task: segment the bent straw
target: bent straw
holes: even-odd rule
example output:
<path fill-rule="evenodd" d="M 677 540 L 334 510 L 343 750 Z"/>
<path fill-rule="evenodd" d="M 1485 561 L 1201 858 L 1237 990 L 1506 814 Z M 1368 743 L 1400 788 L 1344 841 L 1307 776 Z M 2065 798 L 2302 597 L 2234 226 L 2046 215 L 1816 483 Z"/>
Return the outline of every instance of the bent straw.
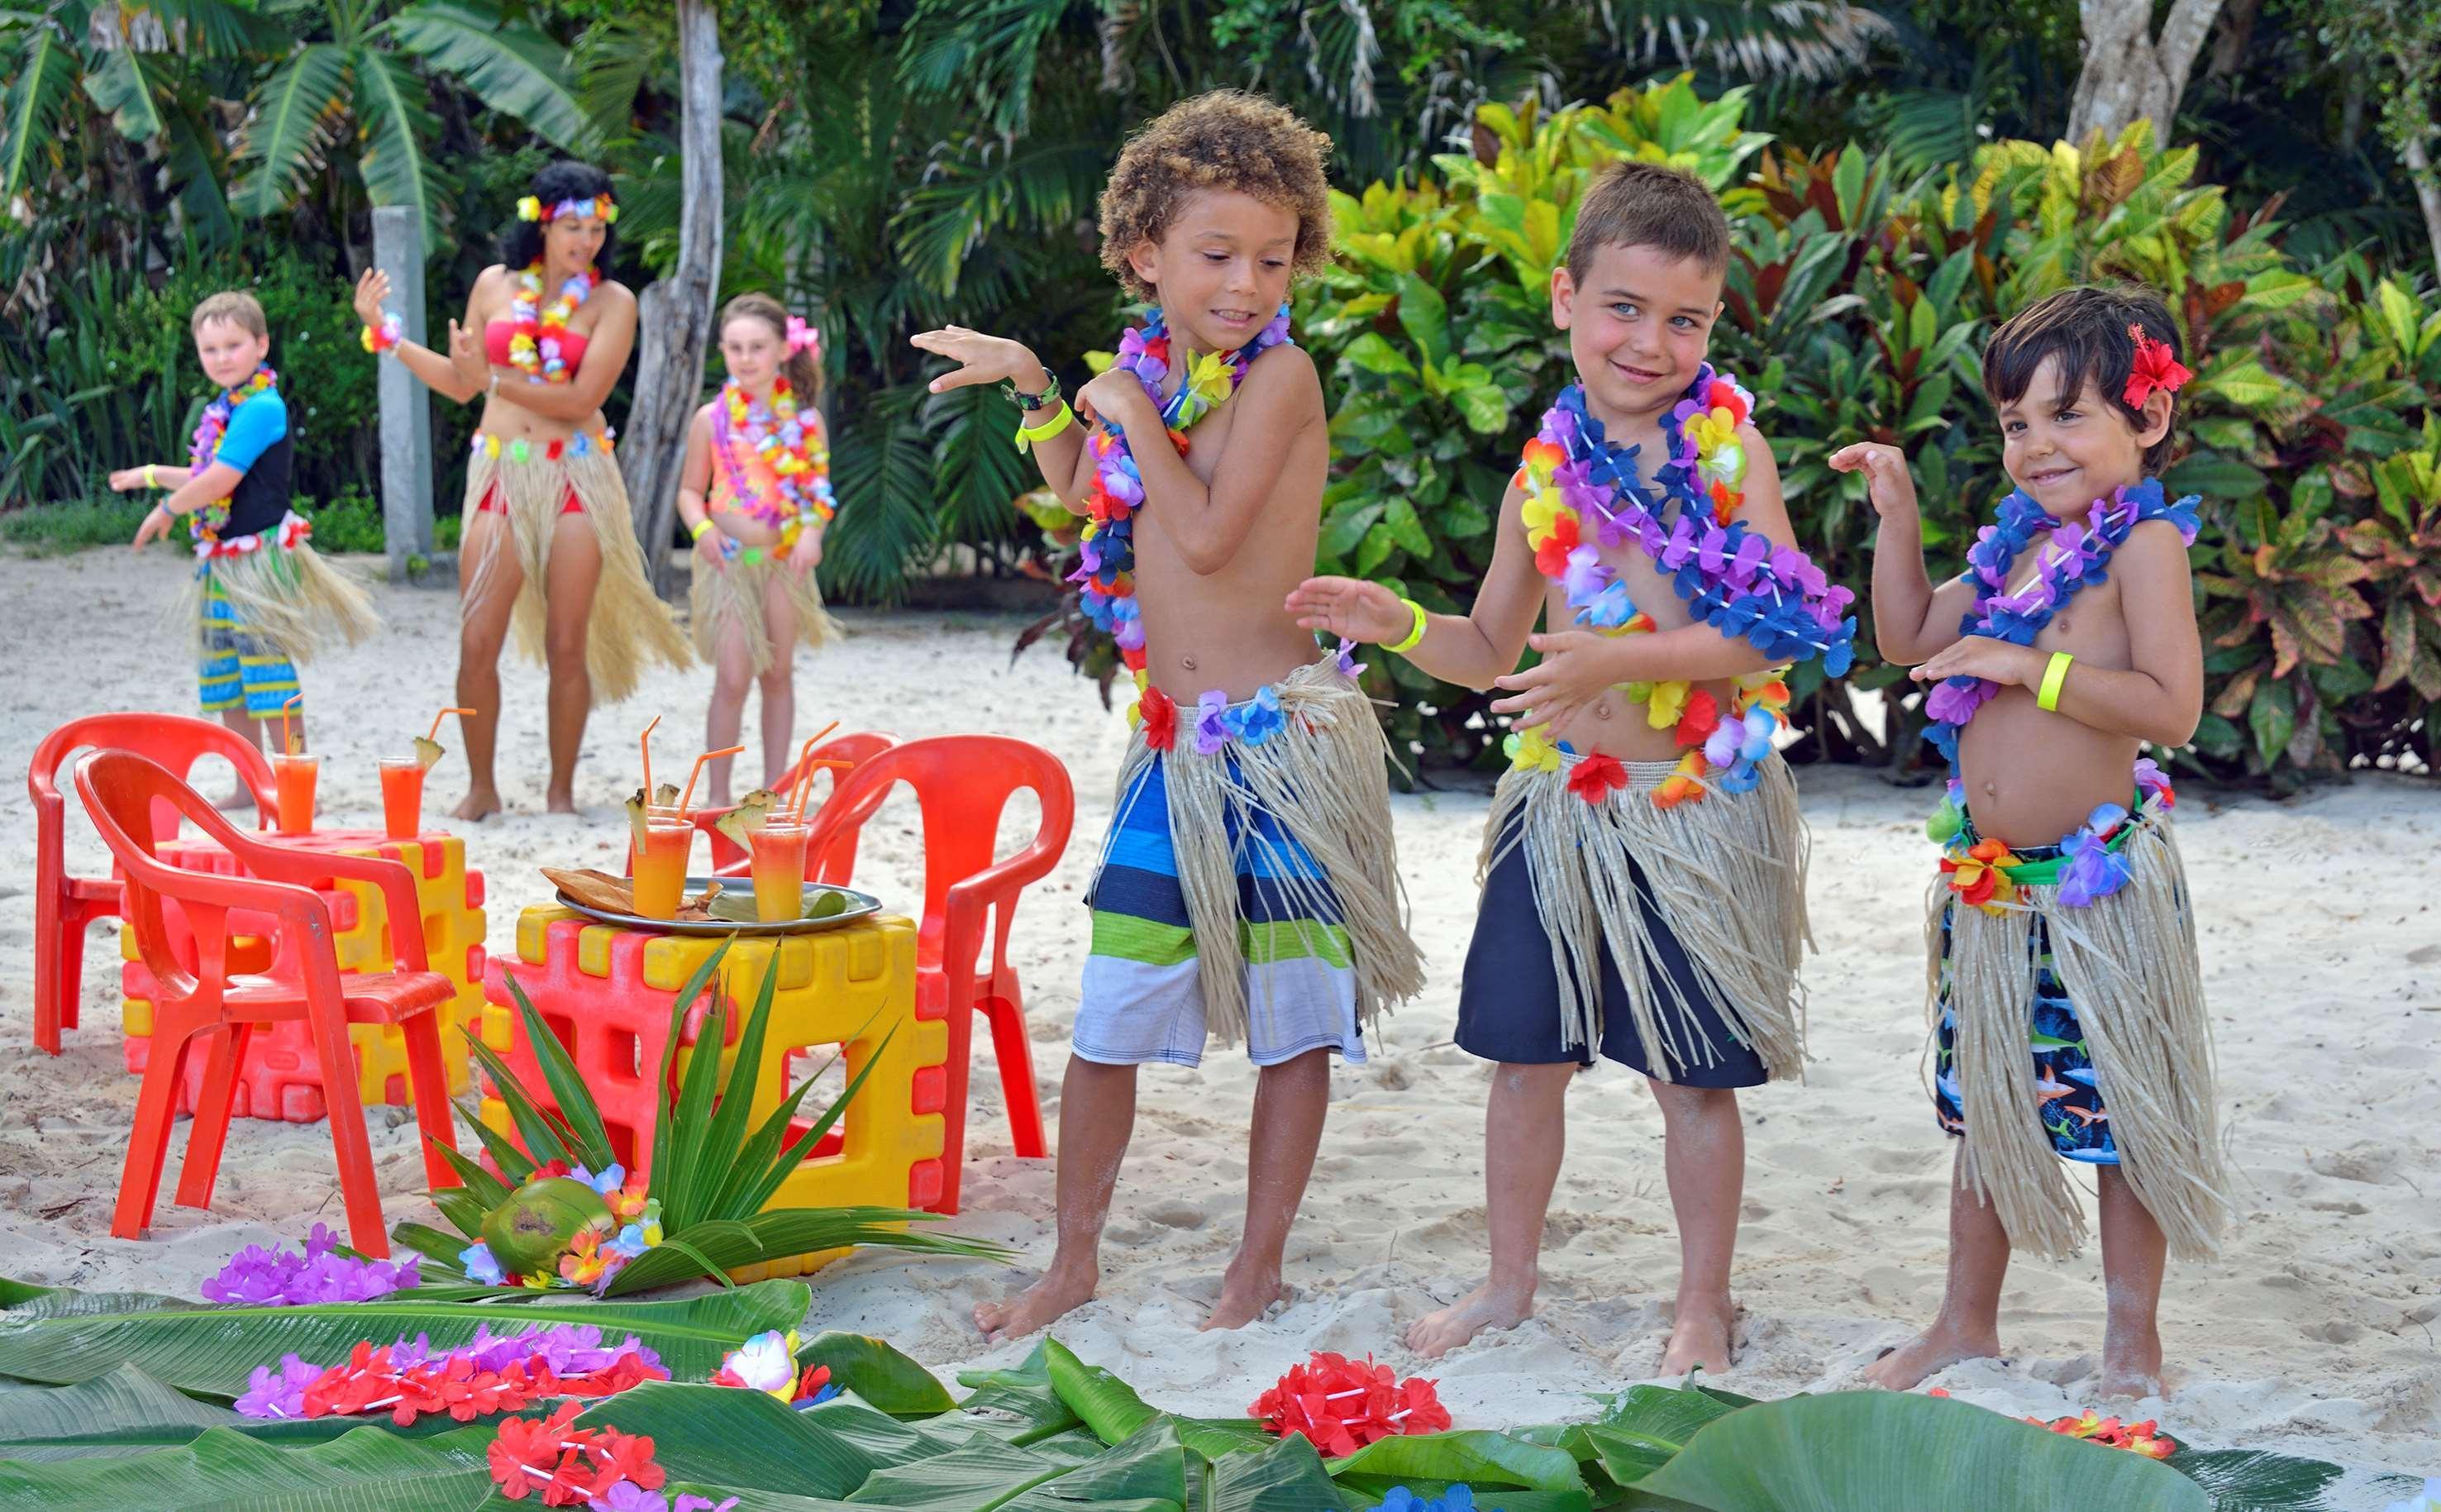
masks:
<path fill-rule="evenodd" d="M 691 812 L 691 800 L 693 791 L 704 766 L 711 760 L 732 756 L 743 752 L 747 748 L 741 744 L 721 750 L 703 753 L 696 759 L 678 806 L 682 813 Z"/>
<path fill-rule="evenodd" d="M 292 730 L 289 711 L 300 701 L 302 695 L 301 690 L 285 701 L 281 707 L 282 738 L 284 753 L 292 757 L 298 755 L 296 739 Z"/>
<path fill-rule="evenodd" d="M 805 762 L 797 786 L 790 813 L 792 822 L 803 822 L 803 810 L 809 795 L 811 774 L 818 769 L 829 769 L 840 772 L 851 770 L 855 763 L 835 758 Z"/>
<path fill-rule="evenodd" d="M 801 748 L 796 779 L 791 788 L 792 816 L 802 817 L 802 811 L 813 768 L 809 763 L 811 753 L 819 743 L 839 727 L 839 720 L 834 720 L 805 742 Z"/>
<path fill-rule="evenodd" d="M 654 791 L 651 779 L 649 741 L 661 718 L 657 715 L 643 730 L 641 738 L 642 756 L 642 783 L 643 800 L 648 806 L 652 803 Z"/>
<path fill-rule="evenodd" d="M 426 737 L 426 741 L 437 741 L 438 726 L 445 717 L 453 714 L 464 717 L 475 715 L 477 711 L 470 708 L 450 707 L 442 709 L 436 714 Z"/>

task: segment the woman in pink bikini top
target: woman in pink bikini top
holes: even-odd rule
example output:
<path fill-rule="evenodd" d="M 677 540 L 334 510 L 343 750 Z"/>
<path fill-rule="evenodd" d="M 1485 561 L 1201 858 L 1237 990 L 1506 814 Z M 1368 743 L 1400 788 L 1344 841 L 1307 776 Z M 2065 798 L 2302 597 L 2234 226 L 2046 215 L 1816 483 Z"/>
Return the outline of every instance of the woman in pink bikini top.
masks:
<path fill-rule="evenodd" d="M 691 660 L 686 640 L 647 583 L 602 408 L 630 355 L 638 321 L 636 299 L 599 270 L 612 259 L 617 213 L 607 175 L 592 165 L 562 161 L 544 168 L 520 202 L 502 262 L 485 270 L 469 295 L 462 319 L 450 320 L 446 353 L 399 338 L 398 320 L 383 312 L 389 280 L 374 268 L 358 280 L 354 299 L 371 349 L 392 355 L 438 394 L 484 408 L 468 457 L 460 567 L 461 627 L 456 703 L 478 711 L 464 722 L 471 787 L 454 815 L 477 821 L 504 807 L 493 766 L 500 699 L 497 656 L 513 626 L 523 649 L 549 666 L 550 777 L 544 799 L 551 811 L 574 811 L 573 770 L 592 701 L 618 701 L 634 691 L 650 661 L 684 667 Z"/>

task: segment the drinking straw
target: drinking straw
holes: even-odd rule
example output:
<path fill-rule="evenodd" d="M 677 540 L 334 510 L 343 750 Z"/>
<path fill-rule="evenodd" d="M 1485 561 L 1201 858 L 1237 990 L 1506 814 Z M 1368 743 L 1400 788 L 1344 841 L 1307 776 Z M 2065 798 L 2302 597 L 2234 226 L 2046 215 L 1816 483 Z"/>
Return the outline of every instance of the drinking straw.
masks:
<path fill-rule="evenodd" d="M 809 789 L 810 775 L 815 767 L 809 759 L 813 749 L 838 728 L 839 721 L 834 720 L 805 741 L 801 748 L 797 775 L 791 787 L 791 817 L 802 818 L 802 811 Z"/>
<path fill-rule="evenodd" d="M 301 701 L 302 695 L 301 691 L 283 701 L 281 708 L 282 738 L 285 754 L 293 757 L 298 754 L 291 723 L 289 711 Z"/>
<path fill-rule="evenodd" d="M 721 750 L 703 753 L 697 757 L 681 798 L 679 808 L 682 812 L 691 812 L 691 796 L 696 782 L 705 764 L 712 760 L 735 756 L 747 748 L 741 744 Z"/>
<path fill-rule="evenodd" d="M 425 738 L 429 741 L 436 741 L 439 725 L 445 717 L 454 714 L 462 717 L 474 715 L 477 711 L 470 708 L 450 707 L 440 710 L 436 715 Z"/>
<path fill-rule="evenodd" d="M 642 756 L 642 788 L 645 803 L 649 806 L 653 801 L 654 789 L 651 779 L 649 740 L 660 720 L 658 714 L 644 729 L 641 738 Z"/>

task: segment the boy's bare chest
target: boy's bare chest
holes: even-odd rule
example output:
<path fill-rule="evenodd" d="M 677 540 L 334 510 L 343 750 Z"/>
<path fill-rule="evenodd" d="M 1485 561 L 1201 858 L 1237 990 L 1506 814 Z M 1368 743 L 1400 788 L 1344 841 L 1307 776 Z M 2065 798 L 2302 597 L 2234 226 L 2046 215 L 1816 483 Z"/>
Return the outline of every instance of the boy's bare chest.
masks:
<path fill-rule="evenodd" d="M 2101 660 L 2122 668 L 2131 664 L 2120 580 L 2114 575 L 2102 583 L 2086 585 L 2065 599 L 2034 637 L 2033 647 L 2044 651 L 2068 651 L 2078 656 Z M 2008 583 L 2009 592 L 2022 592 L 2035 582 L 2039 569 L 2023 559 L 2013 565 Z"/>

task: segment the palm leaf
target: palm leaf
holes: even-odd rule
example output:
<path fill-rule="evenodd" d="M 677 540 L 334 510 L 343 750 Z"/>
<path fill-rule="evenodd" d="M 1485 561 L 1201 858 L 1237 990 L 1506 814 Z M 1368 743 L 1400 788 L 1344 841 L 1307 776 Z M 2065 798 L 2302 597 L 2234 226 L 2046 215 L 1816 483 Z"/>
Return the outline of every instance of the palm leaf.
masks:
<path fill-rule="evenodd" d="M 929 553 L 934 539 L 932 456 L 929 440 L 914 412 L 923 393 L 918 388 L 881 392 L 842 427 L 834 449 L 833 475 L 840 496 L 841 511 L 829 533 L 822 570 L 827 582 L 851 598 L 883 601 L 903 592 L 906 576 Z"/>
<path fill-rule="evenodd" d="M 1038 52 L 1068 9 L 1066 0 L 920 0 L 902 35 L 898 80 L 916 98 L 959 95 L 983 106 L 994 131 L 1011 137 L 1024 134 L 1030 118 Z"/>
<path fill-rule="evenodd" d="M 742 1157 L 735 1164 L 748 1177 L 733 1194 L 728 1193 L 727 1214 L 742 1217 L 759 1212 L 837 1123 L 881 1060 L 884 1050 L 897 1030 L 895 1025 L 884 1036 L 842 1091 L 798 1139 L 773 1157 L 767 1157 L 761 1165 L 750 1168 Z M 776 1123 L 779 1135 L 786 1136 L 787 1120 L 820 1079 L 819 1075 L 795 1088 L 758 1131 L 753 1143 L 758 1149 Z"/>
<path fill-rule="evenodd" d="M 784 1097 L 741 1149 L 729 1176 L 714 1205 L 715 1211 L 724 1214 L 750 1213 L 761 1209 L 791 1168 L 778 1160 L 783 1149 L 788 1142 L 788 1131 L 805 1096 L 840 1059 L 836 1054 L 813 1075 Z M 749 1207 L 743 1198 L 767 1175 L 774 1175 L 774 1184 Z"/>
<path fill-rule="evenodd" d="M 230 1428 L 210 1429 L 185 1446 L 131 1457 L 45 1465 L 0 1461 L 0 1508 L 178 1508 L 182 1512 L 461 1512 L 485 1501 L 493 1484 L 485 1455 L 494 1432 L 489 1427 L 460 1428 L 429 1437 L 411 1438 L 359 1425 L 354 1431 L 309 1448 L 283 1448 Z"/>
<path fill-rule="evenodd" d="M 1699 1430 L 1677 1455 L 1635 1485 L 1637 1491 L 1720 1512 L 1767 1505 L 1781 1512 L 1835 1512 L 1868 1506 L 1879 1512 L 1948 1512 L 1966 1504 L 1984 1512 L 2046 1512 L 2068 1506 L 2146 1508 L 2148 1512 L 2207 1512 L 2211 1501 L 2195 1483 L 2141 1455 L 2106 1450 L 1965 1403 L 1899 1393 L 1852 1392 L 1764 1402 L 1738 1410 Z"/>
<path fill-rule="evenodd" d="M 954 1411 L 958 1405 L 937 1379 L 912 1358 L 882 1340 L 862 1335 L 827 1331 L 801 1347 L 795 1358 L 801 1371 L 817 1366 L 829 1368 L 832 1383 L 877 1410 L 900 1417 L 930 1417 Z"/>
<path fill-rule="evenodd" d="M 968 252 L 995 234 L 1042 234 L 1090 213 L 1108 166 L 1107 151 L 1099 142 L 1058 140 L 1009 151 L 989 140 L 964 144 L 967 151 L 942 154 L 893 218 L 892 230 L 904 272 L 943 296 L 973 297 L 959 281 Z"/>
<path fill-rule="evenodd" d="M 600 143 L 594 124 L 566 76 L 566 55 L 545 36 L 528 27 L 507 23 L 497 9 L 477 0 L 418 0 L 382 24 L 403 47 L 428 60 L 437 68 L 459 77 L 485 105 L 518 119 L 561 149 L 576 155 L 589 155 Z"/>
<path fill-rule="evenodd" d="M 445 1268 L 452 1275 L 460 1274 L 460 1254 L 468 1247 L 471 1239 L 479 1237 L 479 1220 L 475 1230 L 464 1237 L 454 1237 L 425 1225 L 409 1221 L 403 1221 L 394 1227 L 390 1236 L 393 1242 L 408 1248 Z"/>
<path fill-rule="evenodd" d="M 655 1144 L 652 1162 L 651 1190 L 661 1202 L 664 1228 L 671 1232 L 682 1231 L 699 1217 L 705 1195 L 698 1175 L 698 1157 L 706 1146 L 710 1123 L 720 1086 L 720 1063 L 729 1019 L 726 993 L 715 987 L 703 1012 L 700 1031 L 671 1112 L 673 1140 L 670 1145 Z M 683 1014 L 683 1008 L 674 1004 L 674 1013 Z"/>
<path fill-rule="evenodd" d="M 906 1226 L 940 1222 L 940 1215 L 890 1208 L 843 1207 L 814 1209 L 776 1209 L 747 1219 L 696 1224 L 681 1236 L 700 1259 L 673 1251 L 666 1241 L 623 1267 L 608 1288 L 610 1296 L 624 1296 L 771 1260 L 858 1247 L 890 1248 L 949 1258 L 979 1259 L 1006 1263 L 1011 1254 L 1000 1245 Z"/>
<path fill-rule="evenodd" d="M 926 407 L 927 422 L 932 427 L 938 530 L 944 538 L 972 545 L 994 540 L 1009 540 L 1036 534 L 1034 526 L 1011 503 L 1040 483 L 1032 462 L 1010 443 L 1018 411 L 993 389 L 979 385 L 953 390 L 931 400 Z"/>
<path fill-rule="evenodd" d="M 407 63 L 391 55 L 368 47 L 358 51 L 355 69 L 363 145 L 358 170 L 373 205 L 410 208 L 429 233 L 437 230 L 442 197 L 437 191 L 434 167 L 423 145 L 434 129 L 433 118 L 425 103 L 430 90 Z"/>
<path fill-rule="evenodd" d="M 673 1063 L 681 1039 L 687 1012 L 719 970 L 735 937 L 724 937 L 682 983 L 674 999 L 662 1056 L 656 1072 L 654 1159 L 648 1188 L 649 1195 L 663 1202 L 665 1229 L 672 1226 L 669 1221 L 671 1183 L 678 1165 L 673 1155 L 693 1131 L 680 1128 L 676 1119 L 670 1091 Z M 716 1057 L 719 1039 L 715 1032 L 711 1041 Z"/>
<path fill-rule="evenodd" d="M 306 45 L 281 64 L 255 96 L 252 115 L 241 134 L 236 156 L 254 165 L 230 196 L 233 209 L 258 219 L 279 210 L 298 185 L 318 166 L 318 157 L 329 141 L 333 121 L 341 112 L 348 84 L 348 50 L 330 43 Z"/>
<path fill-rule="evenodd" d="M 76 61 L 70 48 L 50 25 L 37 25 L 26 31 L 23 48 L 12 61 L 15 76 L 0 104 L 5 113 L 5 130 L 0 130 L 0 202 L 14 198 L 28 182 L 39 160 L 56 151 L 60 137 L 56 118 L 76 74 Z"/>
<path fill-rule="evenodd" d="M 659 56 L 659 31 L 639 15 L 603 15 L 588 24 L 571 47 L 570 62 L 576 99 L 606 148 L 633 138 L 637 98 Z"/>
<path fill-rule="evenodd" d="M 131 1361 L 170 1386 L 192 1394 L 232 1399 L 246 1389 L 249 1373 L 293 1353 L 316 1363 L 343 1361 L 355 1342 L 427 1334 L 435 1346 L 453 1346 L 470 1339 L 479 1322 L 500 1322 L 498 1309 L 401 1294 L 363 1303 L 289 1306 L 208 1306 L 138 1293 L 91 1297 L 71 1293 L 42 1296 L 0 1311 L 0 1374 L 55 1385 L 89 1380 Z M 802 1282 L 768 1281 L 717 1294 L 650 1302 L 596 1302 L 551 1292 L 516 1305 L 515 1320 L 524 1325 L 558 1322 L 597 1325 L 613 1338 L 633 1332 L 661 1355 L 675 1376 L 703 1377 L 715 1370 L 723 1355 L 760 1331 L 790 1328 L 804 1318 L 810 1295 Z"/>
<path fill-rule="evenodd" d="M 503 1186 L 502 1196 L 530 1178 L 540 1163 L 529 1158 L 515 1141 L 494 1128 L 477 1113 L 470 1113 L 461 1107 L 460 1111 L 487 1155 L 501 1173 L 501 1178 L 486 1177 Z M 451 1162 L 463 1175 L 463 1169 Z"/>
<path fill-rule="evenodd" d="M 451 1146 L 440 1144 L 437 1151 L 463 1184 L 455 1192 L 472 1199 L 478 1207 L 486 1210 L 506 1199 L 513 1191 L 512 1186 Z M 439 1202 L 440 1193 L 435 1193 L 435 1203 L 453 1223 L 458 1221 L 449 1206 Z M 469 1117 L 468 1121 L 479 1130 L 486 1127 L 478 1117 Z M 465 1230 L 470 1237 L 479 1237 L 477 1230 Z"/>
<path fill-rule="evenodd" d="M 141 9 L 156 16 L 182 43 L 187 53 L 208 58 L 250 54 L 273 56 L 285 52 L 292 42 L 292 31 L 276 16 L 229 0 L 145 0 Z M 136 13 L 133 7 L 121 12 L 123 19 Z"/>
<path fill-rule="evenodd" d="M 724 1210 L 719 1199 L 738 1174 L 738 1153 L 747 1137 L 748 1122 L 762 1072 L 762 1054 L 778 981 L 779 951 L 768 949 L 753 1003 L 738 1038 L 727 1082 L 708 1112 L 694 1169 L 701 1178 L 690 1182 L 688 1221 L 748 1217 L 761 1208 L 760 1200 L 738 1211 Z M 712 1062 L 715 1071 L 723 1053 L 698 1053 L 696 1062 Z M 720 1041 L 714 1037 L 706 1042 L 716 1050 Z M 691 1062 L 689 1083 L 694 1083 L 695 1064 Z"/>
<path fill-rule="evenodd" d="M 513 1072 L 498 1053 L 470 1035 L 467 1046 L 472 1059 L 486 1072 L 495 1095 L 506 1109 L 527 1154 L 540 1166 L 556 1160 L 572 1165 L 582 1161 L 560 1122 L 550 1115 Z M 512 977 L 512 993 L 518 992 Z"/>
<path fill-rule="evenodd" d="M 551 1030 L 513 975 L 509 980 L 531 1051 L 539 1066 L 560 1120 L 575 1138 L 574 1155 L 589 1171 L 599 1174 L 617 1161 L 604 1120 L 585 1078 L 555 1033 Z"/>
<path fill-rule="evenodd" d="M 87 73 L 84 80 L 85 92 L 96 106 L 111 115 L 113 125 L 131 141 L 147 142 L 163 132 L 168 126 L 155 93 L 158 64 L 149 64 L 146 57 L 128 47 L 117 47 L 104 52 L 99 66 Z"/>

